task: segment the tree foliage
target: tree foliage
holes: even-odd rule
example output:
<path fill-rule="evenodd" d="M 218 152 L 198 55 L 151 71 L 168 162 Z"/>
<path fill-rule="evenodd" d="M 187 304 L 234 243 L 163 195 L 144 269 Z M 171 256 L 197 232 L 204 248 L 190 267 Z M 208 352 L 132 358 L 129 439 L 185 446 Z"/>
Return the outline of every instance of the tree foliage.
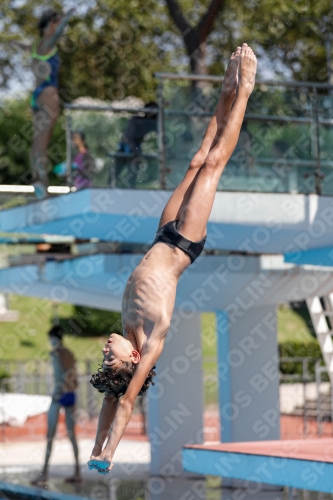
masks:
<path fill-rule="evenodd" d="M 327 0 L 298 0 L 292 3 L 285 0 L 249 0 L 248 2 L 234 3 L 227 0 L 222 2 L 220 11 L 216 16 L 212 31 L 207 37 L 206 61 L 209 74 L 220 74 L 223 69 L 223 63 L 234 48 L 246 41 L 255 49 L 259 60 L 259 75 L 267 75 L 267 65 L 270 72 L 284 78 L 299 80 L 326 82 L 328 78 L 327 69 L 327 57 L 332 59 L 333 23 L 333 11 L 331 2 Z M 201 0 L 195 3 L 195 9 L 191 0 L 178 0 L 179 9 L 191 28 L 198 26 L 210 3 L 206 0 Z M 179 30 L 174 25 L 173 30 L 180 37 Z M 168 2 L 175 3 L 175 0 L 164 0 Z"/>
<path fill-rule="evenodd" d="M 31 178 L 29 155 L 32 138 L 32 134 L 31 113 L 27 99 L 17 99 L 15 100 L 7 100 L 0 111 L 0 184 L 30 184 Z M 62 119 L 60 118 L 55 128 L 50 145 L 49 152 L 50 159 L 53 165 L 58 163 L 64 160 L 65 146 L 65 139 Z M 50 172 L 50 181 L 52 185 L 62 183 L 60 179 Z"/>
<path fill-rule="evenodd" d="M 285 0 L 250 0 L 235 9 L 241 26 L 241 34 L 244 40 L 253 45 L 259 53 L 259 59 L 268 61 L 278 74 L 286 79 L 286 69 L 290 79 L 323 82 L 327 81 L 327 55 L 332 56 L 332 48 L 327 43 L 331 37 L 333 12 L 331 2 L 327 0 L 298 0 L 292 3 Z M 262 62 L 260 68 L 264 70 Z"/>
<path fill-rule="evenodd" d="M 208 73 L 214 74 L 223 72 L 227 58 L 231 51 L 245 40 L 253 45 L 262 61 L 258 68 L 263 72 L 268 61 L 275 71 L 285 75 L 287 69 L 293 78 L 320 81 L 327 80 L 326 60 L 332 29 L 332 12 L 329 0 L 299 0 L 295 3 L 284 0 L 250 0 L 245 3 L 232 3 L 227 0 L 177 0 L 146 0 L 142 2 L 135 0 L 93 0 L 88 3 L 79 1 L 76 12 L 59 44 L 62 61 L 60 80 L 63 98 L 67 101 L 78 96 L 87 95 L 107 100 L 120 99 L 128 95 L 136 95 L 148 100 L 155 97 L 156 82 L 152 75 L 157 71 L 174 71 L 195 69 L 196 47 L 189 39 L 197 37 L 199 44 L 204 42 L 205 61 Z M 11 38 L 32 41 L 38 36 L 36 26 L 38 18 L 43 8 L 52 6 L 60 10 L 69 7 L 56 0 L 51 3 L 37 0 L 11 0 L 0 5 L 0 15 L 2 26 L 0 60 L 1 70 L 0 85 L 5 88 L 15 77 L 22 78 L 21 65 L 27 68 L 30 62 L 28 54 L 18 56 L 8 43 Z"/>
<path fill-rule="evenodd" d="M 156 82 L 153 77 L 154 71 L 171 69 L 171 57 L 167 46 L 164 42 L 164 33 L 169 21 L 162 4 L 149 0 L 142 4 L 136 0 L 131 0 L 119 2 L 114 0 L 96 0 L 90 3 L 79 5 L 76 12 L 59 43 L 59 51 L 62 61 L 60 77 L 61 95 L 65 101 L 80 96 L 88 95 L 108 100 L 121 99 L 127 95 L 138 95 L 146 100 L 154 98 Z M 0 11 L 3 26 L 1 38 L 2 46 L 0 63 L 3 71 L 1 85 L 8 86 L 10 78 L 20 73 L 20 63 L 27 68 L 30 62 L 28 54 L 21 58 L 22 63 L 8 43 L 11 39 L 33 41 L 38 37 L 37 27 L 38 18 L 43 9 L 53 7 L 58 10 L 62 9 L 59 1 L 42 3 L 38 0 L 26 0 L 16 5 L 15 0 L 1 4 Z"/>
<path fill-rule="evenodd" d="M 200 71 L 193 65 L 196 58 L 195 45 L 192 52 L 191 43 L 185 44 L 190 32 L 198 42 L 204 40 L 205 71 L 211 74 L 223 74 L 230 52 L 245 40 L 255 48 L 259 61 L 259 77 L 267 75 L 266 66 L 285 79 L 327 81 L 327 57 L 332 53 L 332 12 L 329 0 L 298 0 L 295 4 L 284 0 L 252 0 L 239 4 L 224 0 L 151 0 L 140 2 L 136 0 L 94 0 L 77 2 L 77 10 L 59 42 L 59 51 L 62 61 L 60 76 L 60 92 L 64 101 L 70 101 L 76 97 L 89 95 L 108 101 L 121 99 L 129 95 L 135 95 L 146 100 L 156 100 L 156 83 L 153 74 L 158 71 L 191 71 Z M 68 9 L 67 1 L 10 0 L 0 4 L 0 24 L 2 28 L 0 38 L 0 88 L 7 89 L 17 80 L 26 79 L 31 63 L 29 54 L 19 52 L 9 45 L 10 40 L 33 42 L 38 37 L 37 22 L 42 11 L 51 6 L 60 11 Z M 0 119 L 0 182 L 25 182 L 24 178 L 29 176 L 27 169 L 31 137 L 30 114 L 27 101 L 8 103 L 3 107 Z M 52 141 L 58 144 L 64 134 L 59 121 Z M 17 132 L 26 146 L 24 150 L 14 142 Z M 175 5 L 185 30 L 176 22 Z M 55 154 L 51 161 L 55 164 L 65 159 Z M 207 14 L 213 5 L 213 18 L 208 19 Z M 52 183 L 57 183 L 57 179 L 51 179 Z"/>

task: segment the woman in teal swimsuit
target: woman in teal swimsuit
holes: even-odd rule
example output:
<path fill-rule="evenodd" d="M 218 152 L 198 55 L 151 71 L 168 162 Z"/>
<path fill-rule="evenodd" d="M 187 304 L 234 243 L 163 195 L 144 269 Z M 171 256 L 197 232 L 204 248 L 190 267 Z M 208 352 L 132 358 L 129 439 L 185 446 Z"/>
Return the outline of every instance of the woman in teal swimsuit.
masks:
<path fill-rule="evenodd" d="M 32 61 L 32 68 L 36 78 L 36 88 L 32 94 L 31 105 L 33 112 L 33 123 L 34 133 L 31 151 L 31 160 L 36 197 L 43 198 L 47 196 L 48 179 L 47 166 L 47 150 L 52 134 L 55 125 L 60 112 L 60 106 L 58 90 L 58 75 L 60 63 L 60 59 L 57 52 L 56 43 L 68 21 L 75 9 L 71 9 L 68 13 L 62 17 L 55 10 L 49 10 L 43 13 L 38 25 L 40 37 L 33 45 L 27 45 L 16 42 L 11 42 L 22 49 L 31 51 Z"/>

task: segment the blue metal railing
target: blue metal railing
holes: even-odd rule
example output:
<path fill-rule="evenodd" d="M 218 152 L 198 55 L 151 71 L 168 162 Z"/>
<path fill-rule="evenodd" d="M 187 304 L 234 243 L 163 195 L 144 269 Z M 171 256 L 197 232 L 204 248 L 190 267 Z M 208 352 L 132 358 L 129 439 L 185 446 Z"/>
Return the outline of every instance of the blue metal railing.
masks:
<path fill-rule="evenodd" d="M 333 86 L 309 82 L 277 82 L 267 81 L 257 83 L 248 105 L 247 112 L 236 149 L 227 166 L 219 184 L 221 190 L 238 191 L 333 194 Z M 92 180 L 93 186 L 101 187 L 174 189 L 182 178 L 193 155 L 199 146 L 210 116 L 213 112 L 218 99 L 223 78 L 210 76 L 204 77 L 196 75 L 156 74 L 158 81 L 156 116 L 156 129 L 144 137 L 137 152 L 123 152 L 119 146 L 131 116 L 153 112 L 152 108 L 132 108 L 126 107 L 66 105 L 67 127 L 67 177 L 70 184 L 72 180 L 72 170 L 71 131 L 77 128 L 84 128 L 89 146 L 97 164 Z M 195 85 L 200 80 L 201 86 Z"/>

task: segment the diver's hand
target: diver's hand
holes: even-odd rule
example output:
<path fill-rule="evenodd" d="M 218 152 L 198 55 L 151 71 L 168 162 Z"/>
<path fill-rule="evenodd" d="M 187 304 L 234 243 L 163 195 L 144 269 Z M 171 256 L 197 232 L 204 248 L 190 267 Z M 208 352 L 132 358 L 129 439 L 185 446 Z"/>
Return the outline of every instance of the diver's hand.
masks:
<path fill-rule="evenodd" d="M 96 469 L 99 474 L 101 474 L 105 475 L 109 473 L 113 467 L 112 461 L 112 457 L 108 457 L 103 452 L 101 455 L 97 456 L 91 456 L 89 461 L 87 463 L 90 470 Z"/>

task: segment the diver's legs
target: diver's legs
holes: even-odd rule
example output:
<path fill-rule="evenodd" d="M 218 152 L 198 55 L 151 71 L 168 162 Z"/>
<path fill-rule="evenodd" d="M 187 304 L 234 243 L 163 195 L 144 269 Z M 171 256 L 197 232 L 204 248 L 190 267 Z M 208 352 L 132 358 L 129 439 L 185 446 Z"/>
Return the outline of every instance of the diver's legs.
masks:
<path fill-rule="evenodd" d="M 183 179 L 172 195 L 163 211 L 160 221 L 159 226 L 160 227 L 173 220 L 179 220 L 184 208 L 188 203 L 192 193 L 193 188 L 200 170 L 204 163 L 211 149 L 214 147 L 226 124 L 236 97 L 236 92 L 238 80 L 239 58 L 241 50 L 239 46 L 234 54 L 231 56 L 226 73 L 224 82 L 221 93 L 215 112 L 210 121 L 200 148 L 193 158 Z"/>
<path fill-rule="evenodd" d="M 60 108 L 58 92 L 56 88 L 51 86 L 44 89 L 38 98 L 37 102 L 39 109 L 33 113 L 33 126 L 34 134 L 31 152 L 31 158 L 33 178 L 34 182 L 40 191 L 40 197 L 47 197 L 48 178 L 47 165 L 48 167 L 47 153 L 47 149 L 51 139 L 52 133 L 60 112 Z"/>

